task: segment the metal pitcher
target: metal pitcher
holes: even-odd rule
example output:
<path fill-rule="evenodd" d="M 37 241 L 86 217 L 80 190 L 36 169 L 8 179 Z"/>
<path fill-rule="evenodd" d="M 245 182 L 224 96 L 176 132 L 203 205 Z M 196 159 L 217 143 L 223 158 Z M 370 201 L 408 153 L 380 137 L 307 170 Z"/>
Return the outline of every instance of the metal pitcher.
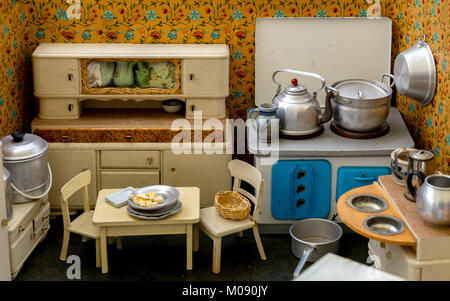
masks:
<path fill-rule="evenodd" d="M 263 103 L 256 108 L 252 108 L 248 110 L 247 117 L 248 121 L 250 121 L 252 126 L 256 133 L 258 140 L 262 140 L 268 142 L 274 141 L 279 139 L 279 120 L 276 114 L 277 110 L 277 106 L 271 103 Z"/>
<path fill-rule="evenodd" d="M 435 173 L 436 171 L 436 162 L 434 153 L 430 151 L 424 150 L 416 150 L 408 153 L 407 186 L 407 191 L 405 194 L 406 198 L 411 201 L 415 201 L 416 199 L 417 192 L 421 185 L 423 184 L 426 177 Z"/>

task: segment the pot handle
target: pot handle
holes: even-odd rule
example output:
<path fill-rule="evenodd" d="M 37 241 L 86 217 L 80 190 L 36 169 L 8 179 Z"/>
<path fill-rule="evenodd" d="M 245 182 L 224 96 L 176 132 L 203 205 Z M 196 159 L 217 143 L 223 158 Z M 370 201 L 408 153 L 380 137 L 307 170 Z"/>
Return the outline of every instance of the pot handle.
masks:
<path fill-rule="evenodd" d="M 294 278 L 298 276 L 300 276 L 299 275 L 312 252 L 313 252 L 315 248 L 309 246 L 305 246 L 304 250 L 303 251 L 302 256 L 293 274 L 293 276 Z"/>
<path fill-rule="evenodd" d="M 382 75 L 381 82 L 383 82 L 384 78 L 387 77 L 391 78 L 392 80 L 392 82 L 390 84 L 391 89 L 393 87 L 395 82 L 394 81 L 394 75 L 387 73 L 383 73 Z"/>
<path fill-rule="evenodd" d="M 46 194 L 47 195 L 51 188 L 52 184 L 52 174 L 51 169 L 49 163 L 48 164 L 48 170 L 50 181 L 49 179 L 49 184 L 45 192 L 42 194 L 38 196 L 31 196 L 21 191 L 11 182 L 11 186 L 16 192 L 25 197 L 30 199 L 35 200 L 43 198 Z"/>
<path fill-rule="evenodd" d="M 277 84 L 278 85 L 276 95 L 274 96 L 278 95 L 281 91 L 281 83 L 278 82 L 275 78 L 276 74 L 280 72 L 285 72 L 304 76 L 317 79 L 320 80 L 322 84 L 320 88 L 312 92 L 312 94 L 317 93 L 325 87 L 326 83 L 325 79 L 319 75 L 318 74 L 300 71 L 289 69 L 281 69 L 274 72 L 272 78 L 273 82 Z"/>
<path fill-rule="evenodd" d="M 422 172 L 418 171 L 414 171 L 410 173 L 409 172 L 407 179 L 407 186 L 408 190 L 414 199 L 416 198 L 417 192 L 415 188 L 412 184 L 412 177 L 415 175 L 419 177 L 421 184 L 419 185 L 422 185 L 424 181 L 425 177 L 425 176 Z"/>

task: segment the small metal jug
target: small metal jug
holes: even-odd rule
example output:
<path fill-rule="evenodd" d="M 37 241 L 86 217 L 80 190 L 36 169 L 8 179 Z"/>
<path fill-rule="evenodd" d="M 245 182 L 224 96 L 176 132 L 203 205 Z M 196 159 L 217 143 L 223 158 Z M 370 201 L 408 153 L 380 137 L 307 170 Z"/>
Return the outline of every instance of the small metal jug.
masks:
<path fill-rule="evenodd" d="M 267 142 L 271 142 L 279 139 L 279 120 L 276 114 L 278 107 L 271 103 L 263 103 L 256 108 L 252 108 L 248 110 L 247 117 L 248 121 L 252 122 L 252 126 L 256 133 L 258 140 L 266 141 Z"/>
<path fill-rule="evenodd" d="M 424 150 L 416 150 L 408 153 L 407 186 L 407 191 L 405 194 L 406 198 L 411 201 L 415 201 L 416 199 L 417 192 L 421 185 L 423 184 L 426 177 L 435 173 L 436 171 L 436 162 L 434 153 L 430 151 Z"/>

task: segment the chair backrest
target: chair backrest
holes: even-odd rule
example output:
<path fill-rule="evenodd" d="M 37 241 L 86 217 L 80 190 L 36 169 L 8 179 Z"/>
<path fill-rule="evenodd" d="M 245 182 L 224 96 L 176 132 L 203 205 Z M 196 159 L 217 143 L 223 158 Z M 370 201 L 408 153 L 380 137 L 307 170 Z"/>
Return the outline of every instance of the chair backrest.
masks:
<path fill-rule="evenodd" d="M 64 228 L 69 227 L 70 225 L 69 207 L 68 200 L 73 194 L 82 189 L 82 193 L 84 209 L 85 212 L 89 212 L 90 210 L 88 190 L 88 186 L 91 181 L 91 170 L 87 170 L 80 173 L 67 182 L 61 189 L 61 206 L 63 218 Z"/>
<path fill-rule="evenodd" d="M 231 160 L 228 165 L 231 175 L 234 178 L 233 191 L 240 193 L 254 203 L 254 209 L 252 217 L 256 220 L 259 214 L 262 195 L 264 187 L 264 181 L 262 178 L 260 171 L 253 166 L 243 161 L 239 160 Z M 252 186 L 255 190 L 255 195 L 253 195 L 247 191 L 241 188 L 241 182 L 242 180 L 246 182 Z"/>

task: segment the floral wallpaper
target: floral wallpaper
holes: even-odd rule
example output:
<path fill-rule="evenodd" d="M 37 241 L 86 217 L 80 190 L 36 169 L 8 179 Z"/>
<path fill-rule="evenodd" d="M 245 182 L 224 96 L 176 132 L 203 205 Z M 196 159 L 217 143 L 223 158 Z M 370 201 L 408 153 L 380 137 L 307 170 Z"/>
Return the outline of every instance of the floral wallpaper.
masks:
<path fill-rule="evenodd" d="M 439 170 L 450 175 L 450 122 L 449 65 L 450 31 L 449 2 L 445 0 L 392 0 L 385 3 L 384 15 L 391 18 L 393 22 L 393 43 L 392 58 L 393 62 L 398 53 L 411 47 L 418 39 L 421 34 L 425 34 L 427 43 L 433 53 L 436 65 L 437 81 L 436 94 L 431 104 L 424 106 L 402 95 L 397 94 L 397 106 L 401 112 L 416 143 L 416 147 L 435 151 Z"/>
<path fill-rule="evenodd" d="M 0 138 L 17 130 L 26 129 L 33 117 L 35 107 L 32 94 L 32 88 L 31 53 L 30 44 L 31 36 L 27 23 L 26 6 L 22 3 L 17 3 L 13 1 L 0 0 L 0 61 L 2 64 L 0 70 Z"/>
<path fill-rule="evenodd" d="M 390 17 L 393 21 L 393 56 L 410 46 L 423 31 L 427 36 L 427 41 L 435 53 L 438 71 L 438 92 L 432 104 L 424 108 L 403 96 L 398 97 L 398 105 L 418 146 L 437 150 L 440 169 L 448 172 L 448 146 L 450 142 L 448 127 L 448 39 L 444 29 L 448 24 L 448 4 L 444 4 L 444 0 L 384 0 L 286 0 L 138 0 L 0 0 L 0 25 L 4 30 L 0 34 L 2 66 L 0 74 L 3 80 L 0 84 L 0 107 L 1 115 L 0 132 L 2 136 L 18 128 L 28 128 L 34 113 L 35 102 L 32 97 L 31 54 L 37 45 L 43 42 L 124 43 L 227 43 L 230 48 L 230 95 L 227 100 L 227 108 L 232 118 L 245 117 L 247 109 L 254 106 L 254 40 L 255 20 L 260 17 L 356 17 L 365 17 L 379 14 Z"/>

